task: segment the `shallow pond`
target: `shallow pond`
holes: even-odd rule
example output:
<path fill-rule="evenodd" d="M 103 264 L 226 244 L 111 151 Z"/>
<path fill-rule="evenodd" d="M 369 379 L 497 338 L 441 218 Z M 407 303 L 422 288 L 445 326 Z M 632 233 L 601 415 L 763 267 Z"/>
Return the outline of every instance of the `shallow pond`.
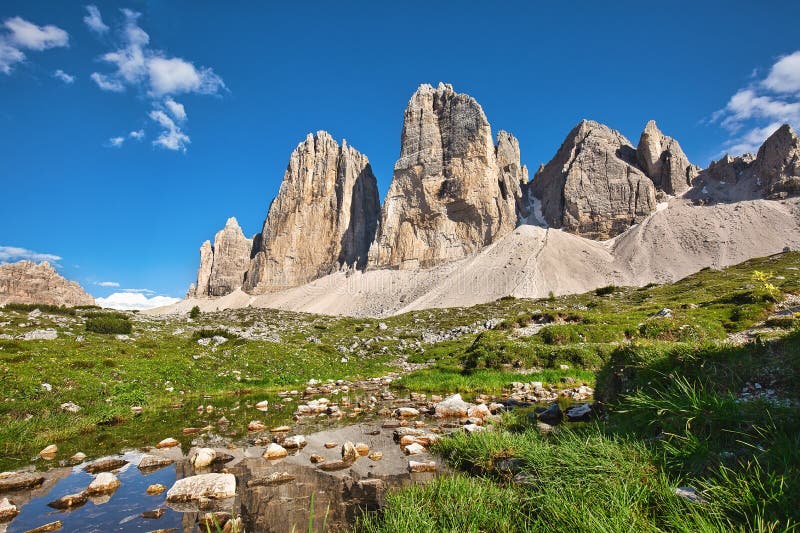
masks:
<path fill-rule="evenodd" d="M 433 404 L 420 396 L 390 391 L 386 382 L 370 381 L 352 385 L 347 392 L 331 385 L 307 395 L 274 395 L 228 396 L 206 399 L 155 414 L 146 412 L 120 425 L 103 427 L 74 441 L 59 443 L 59 458 L 67 458 L 79 450 L 89 455 L 84 463 L 71 466 L 63 464 L 67 459 L 47 461 L 38 458 L 24 468 L 42 471 L 47 479 L 38 488 L 0 494 L 0 499 L 7 497 L 22 510 L 12 521 L 0 525 L 0 532 L 23 532 L 58 520 L 62 523 L 61 531 L 87 532 L 172 530 L 186 532 L 207 531 L 197 523 L 208 511 L 225 511 L 240 517 L 247 532 L 282 532 L 301 530 L 336 531 L 349 528 L 360 513 L 381 508 L 386 491 L 405 484 L 425 482 L 444 470 L 438 463 L 436 473 L 409 473 L 409 460 L 424 462 L 437 460 L 426 451 L 409 457 L 403 453 L 395 433 L 418 426 L 417 431 L 440 436 L 461 427 L 457 420 L 435 418 L 424 413 L 403 421 L 391 415 L 398 407 L 429 407 Z M 236 496 L 228 499 L 187 503 L 167 503 L 167 491 L 154 495 L 145 494 L 148 486 L 158 483 L 171 488 L 177 479 L 209 472 L 227 472 L 236 477 Z M 94 477 L 82 469 L 89 460 L 115 453 L 129 463 L 115 471 L 122 485 L 109 496 L 92 497 L 84 504 L 63 512 L 47 505 L 62 496 L 83 492 Z M 268 443 L 288 435 L 305 435 L 306 446 L 275 462 L 261 458 Z M 366 444 L 370 452 L 380 452 L 382 458 L 363 456 L 340 470 L 327 471 L 319 467 L 341 460 L 341 445 L 347 441 Z M 293 417 L 299 405 L 324 397 L 343 412 L 341 417 L 321 413 Z M 205 446 L 229 457 L 227 461 L 204 468 L 193 468 L 189 459 L 196 448 Z M 159 469 L 142 472 L 137 466 L 144 453 L 172 459 L 173 463 Z M 176 437 L 180 446 L 158 450 L 152 447 L 165 437 Z M 268 429 L 255 432 L 247 430 L 252 420 L 260 420 Z M 270 433 L 269 427 L 292 426 L 288 433 Z M 266 399 L 269 407 L 259 410 L 254 405 Z M 280 475 L 278 482 L 263 482 L 271 475 Z"/>

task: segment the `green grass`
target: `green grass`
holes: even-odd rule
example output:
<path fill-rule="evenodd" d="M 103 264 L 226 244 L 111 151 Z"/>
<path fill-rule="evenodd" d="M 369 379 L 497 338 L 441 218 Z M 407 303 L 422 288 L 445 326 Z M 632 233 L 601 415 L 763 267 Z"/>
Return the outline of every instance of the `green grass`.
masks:
<path fill-rule="evenodd" d="M 392 493 L 386 499 L 387 511 L 379 518 L 374 515 L 365 515 L 356 530 L 374 532 L 398 532 L 403 531 L 426 532 L 496 532 L 531 531 L 529 512 L 530 504 L 523 493 L 514 489 L 500 486 L 487 480 L 458 475 L 438 478 L 429 484 L 412 486 L 405 491 Z"/>
<path fill-rule="evenodd" d="M 545 369 L 538 371 L 524 374 L 511 371 L 493 370 L 482 370 L 465 374 L 459 370 L 451 371 L 439 368 L 418 371 L 403 377 L 396 381 L 394 385 L 400 388 L 405 388 L 414 391 L 461 393 L 498 393 L 508 388 L 512 382 L 525 382 L 540 381 L 546 385 L 550 384 L 564 386 L 562 378 L 572 377 L 578 383 L 594 384 L 594 372 L 579 369 L 568 370 Z"/>
<path fill-rule="evenodd" d="M 780 254 L 719 272 L 708 269 L 672 285 L 609 289 L 590 294 L 536 301 L 523 311 L 525 300 L 509 299 L 497 304 L 514 308 L 493 332 L 484 333 L 470 344 L 451 345 L 433 357 L 433 367 L 404 376 L 399 383 L 411 389 L 495 392 L 511 381 L 559 381 L 558 364 L 573 364 L 565 374 L 596 384 L 596 394 L 606 405 L 606 417 L 572 429 L 559 427 L 545 436 L 531 426 L 523 412 L 506 414 L 498 431 L 456 435 L 439 441 L 434 450 L 460 474 L 438 478 L 426 486 L 402 489 L 390 495 L 383 513 L 367 517 L 357 529 L 368 531 L 418 530 L 423 531 L 800 531 L 800 336 L 795 317 L 769 320 L 767 326 L 779 329 L 742 347 L 718 342 L 730 333 L 741 331 L 765 319 L 784 293 L 800 293 L 797 254 Z M 777 390 L 777 401 L 758 399 L 743 401 L 737 394 L 753 382 Z M 678 486 L 693 486 L 705 501 L 700 505 L 676 496 Z M 513 330 L 535 323 L 547 324 L 534 336 L 515 339 Z M 504 522 L 497 518 L 498 498 L 513 504 L 506 511 L 514 518 Z M 538 372 L 522 377 L 513 366 L 537 366 Z M 509 458 L 514 458 L 519 472 L 508 472 Z M 669 307 L 672 317 L 654 316 Z M 754 269 L 773 274 L 753 276 Z"/>
<path fill-rule="evenodd" d="M 765 320 L 785 293 L 800 294 L 800 253 L 788 253 L 750 261 L 722 271 L 707 269 L 674 284 L 608 288 L 584 294 L 535 300 L 510 298 L 467 308 L 422 310 L 382 319 L 329 317 L 275 310 L 249 309 L 160 318 L 79 308 L 43 310 L 41 317 L 28 318 L 31 307 L 0 308 L 0 470 L 24 466 L 46 444 L 57 443 L 64 457 L 76 451 L 107 453 L 153 443 L 166 436 L 178 436 L 187 447 L 193 438 L 175 435 L 177 427 L 213 425 L 223 413 L 233 428 L 243 428 L 255 413 L 245 407 L 251 400 L 269 398 L 272 406 L 282 403 L 271 393 L 279 389 L 302 389 L 308 379 L 354 379 L 388 373 L 397 357 L 432 366 L 397 379 L 393 386 L 439 393 L 499 393 L 514 381 L 560 384 L 563 377 L 593 385 L 607 408 L 607 418 L 573 430 L 558 429 L 544 438 L 522 416 L 507 415 L 500 431 L 442 439 L 437 449 L 461 473 L 389 495 L 384 514 L 367 516 L 359 527 L 369 531 L 664 531 L 779 531 L 797 526 L 800 432 L 800 338 L 795 317 L 772 321 L 776 330 L 745 347 L 719 343 L 727 336 Z M 789 403 L 741 402 L 734 396 L 749 382 L 774 386 Z M 132 325 L 128 341 L 87 330 L 92 320 L 120 320 Z M 531 484 L 516 484 L 498 465 L 508 456 L 520 459 Z M 708 503 L 693 505 L 673 495 L 677 485 L 693 485 Z M 58 330 L 58 340 L 23 341 L 24 333 L 44 327 Z M 291 416 L 289 408 L 256 415 L 270 425 Z M 76 415 L 62 412 L 58 406 L 67 401 L 83 407 Z M 198 344 L 198 340 L 224 336 L 225 343 Z M 217 406 L 213 413 L 195 411 L 197 404 Z M 437 333 L 450 340 L 434 343 L 424 341 Z M 139 417 L 130 413 L 132 404 L 145 408 Z M 671 317 L 655 316 L 668 307 Z"/>

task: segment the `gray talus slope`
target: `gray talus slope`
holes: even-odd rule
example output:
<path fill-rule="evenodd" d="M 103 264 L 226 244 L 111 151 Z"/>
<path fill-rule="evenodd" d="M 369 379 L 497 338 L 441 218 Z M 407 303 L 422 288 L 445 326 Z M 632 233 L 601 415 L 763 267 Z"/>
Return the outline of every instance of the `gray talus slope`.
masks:
<path fill-rule="evenodd" d="M 551 292 L 558 294 L 585 292 L 607 284 L 630 285 L 674 281 L 706 267 L 720 268 L 752 258 L 780 252 L 786 247 L 800 249 L 800 199 L 793 198 L 784 201 L 756 200 L 709 206 L 694 206 L 681 199 L 673 199 L 668 208 L 656 212 L 623 234 L 609 241 L 598 242 L 562 231 L 534 226 L 521 226 L 494 244 L 467 258 L 430 269 L 391 270 L 386 269 L 348 274 L 339 272 L 282 292 L 251 297 L 239 291 L 220 300 L 188 300 L 153 312 L 186 312 L 195 304 L 212 309 L 252 305 L 318 313 L 358 316 L 385 316 L 416 309 L 475 305 L 509 295 L 532 298 L 545 297 Z"/>

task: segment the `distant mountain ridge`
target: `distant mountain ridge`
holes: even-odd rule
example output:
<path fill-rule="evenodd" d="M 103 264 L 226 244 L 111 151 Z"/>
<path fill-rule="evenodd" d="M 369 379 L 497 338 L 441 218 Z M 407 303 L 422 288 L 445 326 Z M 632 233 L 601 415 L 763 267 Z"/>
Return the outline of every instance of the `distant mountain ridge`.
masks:
<path fill-rule="evenodd" d="M 49 263 L 45 261 L 38 264 L 30 261 L 21 261 L 14 263 L 0 265 L 0 305 L 12 303 L 46 304 L 71 307 L 81 305 L 95 305 L 95 300 L 76 282 L 67 280 L 59 274 Z"/>
<path fill-rule="evenodd" d="M 616 130 L 586 119 L 571 130 L 552 160 L 541 166 L 529 183 L 527 170 L 520 162 L 520 145 L 514 136 L 501 130 L 495 139 L 481 106 L 470 96 L 455 92 L 449 84 L 439 84 L 437 88 L 422 84 L 412 96 L 404 114 L 401 149 L 387 197 L 381 206 L 378 198 L 377 183 L 366 156 L 344 142 L 340 145 L 324 131 L 310 136 L 293 151 L 279 193 L 270 206 L 262 232 L 248 240 L 233 218 L 216 237 L 214 246 L 208 241 L 203 245 L 197 282 L 186 295 L 191 298 L 221 297 L 239 291 L 253 296 L 279 293 L 341 271 L 408 270 L 436 268 L 468 258 L 500 242 L 521 225 L 534 224 L 571 233 L 589 240 L 602 241 L 624 235 L 664 208 L 671 210 L 679 198 L 688 208 L 753 200 L 782 201 L 800 193 L 800 141 L 789 125 L 779 128 L 762 146 L 757 156 L 726 157 L 702 170 L 690 162 L 676 140 L 662 133 L 653 120 L 647 123 L 636 147 Z M 784 228 L 790 245 L 797 222 Z M 765 206 L 763 213 L 775 211 Z"/>

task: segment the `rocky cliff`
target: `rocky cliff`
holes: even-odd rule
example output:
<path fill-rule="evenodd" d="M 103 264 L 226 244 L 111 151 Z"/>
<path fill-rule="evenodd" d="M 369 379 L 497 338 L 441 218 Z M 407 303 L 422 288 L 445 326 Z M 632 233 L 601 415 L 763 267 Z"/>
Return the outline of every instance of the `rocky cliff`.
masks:
<path fill-rule="evenodd" d="M 520 182 L 526 178 L 526 172 L 519 160 L 519 147 L 515 138 L 504 132 L 499 135 L 497 145 L 492 140 L 491 128 L 481 107 L 471 96 L 455 92 L 450 85 L 440 84 L 437 88 L 427 85 L 421 85 L 411 98 L 404 115 L 400 158 L 395 164 L 392 182 L 382 210 L 380 224 L 375 242 L 370 250 L 369 263 L 371 267 L 426 267 L 461 258 L 480 249 L 513 230 L 517 222 L 517 203 L 521 197 Z"/>
<path fill-rule="evenodd" d="M 0 306 L 10 302 L 21 303 L 31 303 L 72 306 L 85 305 L 94 305 L 94 299 L 76 282 L 65 279 L 46 261 L 38 264 L 28 261 L 21 261 L 16 263 L 0 265 Z"/>
<path fill-rule="evenodd" d="M 327 132 L 321 131 L 314 135 L 310 134 L 292 153 L 278 194 L 272 203 L 260 236 L 257 240 L 247 274 L 244 289 L 252 293 L 264 293 L 302 284 L 342 268 L 364 268 L 368 251 L 375 234 L 380 208 L 376 179 L 366 156 L 344 143 L 340 146 Z"/>
<path fill-rule="evenodd" d="M 227 220 L 225 227 L 216 234 L 213 247 L 209 241 L 205 241 L 200 249 L 200 265 L 193 295 L 197 297 L 214 296 L 224 296 L 242 287 L 250 259 L 252 241 L 245 237 L 236 219 L 232 217 Z"/>
<path fill-rule="evenodd" d="M 606 239 L 621 233 L 653 212 L 656 207 L 656 186 L 636 165 L 637 152 L 622 134 L 596 122 L 584 120 L 571 131 L 553 159 L 537 172 L 531 184 L 531 192 L 541 203 L 541 211 L 548 225 L 594 239 Z"/>
<path fill-rule="evenodd" d="M 637 150 L 637 160 L 642 171 L 651 179 L 658 190 L 670 195 L 680 195 L 688 189 L 699 172 L 699 168 L 691 164 L 676 140 L 663 134 L 658 128 L 654 120 L 650 120 L 641 135 Z"/>
<path fill-rule="evenodd" d="M 728 155 L 710 164 L 708 168 L 700 173 L 696 181 L 695 187 L 690 196 L 704 203 L 715 202 L 732 202 L 760 198 L 779 199 L 800 193 L 800 138 L 789 125 L 783 125 L 772 134 L 762 145 L 756 155 L 748 154 L 735 157 Z"/>

